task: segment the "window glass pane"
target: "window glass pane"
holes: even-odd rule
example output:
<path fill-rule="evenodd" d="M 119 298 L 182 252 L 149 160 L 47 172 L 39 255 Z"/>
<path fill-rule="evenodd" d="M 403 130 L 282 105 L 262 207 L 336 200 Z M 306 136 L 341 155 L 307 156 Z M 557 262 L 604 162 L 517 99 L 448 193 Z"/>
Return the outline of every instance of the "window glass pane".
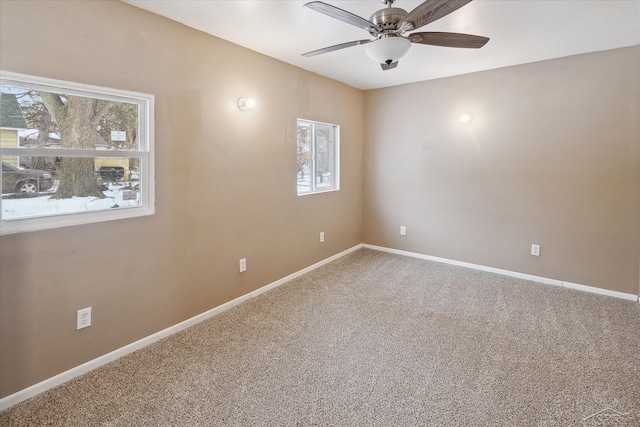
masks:
<path fill-rule="evenodd" d="M 311 127 L 309 123 L 298 121 L 297 132 L 297 183 L 298 193 L 303 193 L 311 191 L 311 175 L 313 172 L 311 162 Z"/>
<path fill-rule="evenodd" d="M 339 189 L 339 126 L 337 125 L 298 119 L 297 124 L 297 194 L 304 194 L 330 191 Z"/>
<path fill-rule="evenodd" d="M 1 85 L 0 89 L 2 93 L 2 127 L 16 129 L 18 133 L 16 143 L 13 147 L 94 150 L 119 150 L 130 151 L 139 149 L 139 104 L 45 91 L 7 85 Z"/>
<path fill-rule="evenodd" d="M 75 157 L 13 156 L 2 156 L 2 219 L 7 220 L 75 213 L 136 207 L 141 206 L 140 189 L 140 172 L 141 158 Z"/>
<path fill-rule="evenodd" d="M 322 124 L 315 124 L 315 153 L 316 175 L 316 187 L 319 189 L 333 187 L 333 154 L 334 126 Z"/>
<path fill-rule="evenodd" d="M 0 157 L 2 161 L 2 198 L 0 202 L 1 234 L 7 234 L 155 214 L 153 133 L 154 99 L 152 95 L 0 71 Z"/>

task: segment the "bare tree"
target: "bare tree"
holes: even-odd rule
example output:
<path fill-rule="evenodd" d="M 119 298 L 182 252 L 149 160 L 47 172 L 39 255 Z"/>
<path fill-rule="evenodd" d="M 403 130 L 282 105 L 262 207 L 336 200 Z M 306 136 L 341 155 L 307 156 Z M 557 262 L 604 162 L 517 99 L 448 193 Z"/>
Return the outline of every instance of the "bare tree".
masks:
<path fill-rule="evenodd" d="M 28 91 L 16 96 L 20 104 L 23 116 L 27 124 L 29 129 L 37 129 L 37 135 L 34 142 L 30 136 L 25 138 L 25 143 L 39 147 L 46 147 L 49 143 L 49 138 L 52 133 L 58 132 L 56 124 L 52 119 L 50 114 L 37 91 Z M 37 169 L 49 169 L 56 166 L 48 157 L 36 156 L 23 156 L 21 157 L 30 168 Z"/>
<path fill-rule="evenodd" d="M 299 179 L 304 179 L 305 173 L 305 169 L 308 169 L 309 159 L 309 148 L 308 144 L 309 134 L 309 126 L 304 126 L 298 125 L 296 139 L 297 137 L 297 172 L 299 176 Z"/>
<path fill-rule="evenodd" d="M 101 119 L 111 107 L 112 103 L 103 100 L 45 92 L 41 92 L 40 95 L 53 120 L 57 123 L 60 133 L 62 148 L 77 149 L 94 149 L 97 130 Z M 94 157 L 62 157 L 59 170 L 60 184 L 58 189 L 51 198 L 62 199 L 77 196 L 81 197 L 90 196 L 101 198 L 105 197 L 99 187 L 95 176 L 94 167 Z"/>
<path fill-rule="evenodd" d="M 137 148 L 138 116 L 138 104 L 119 103 L 113 103 L 112 108 L 103 116 L 100 122 L 100 128 L 99 132 L 105 141 L 108 141 L 109 148 L 114 148 L 128 150 L 134 150 Z M 126 135 L 126 141 L 111 141 L 111 130 L 125 131 Z"/>
<path fill-rule="evenodd" d="M 29 91 L 16 96 L 20 104 L 23 116 L 30 129 L 37 129 L 38 133 L 35 144 L 40 147 L 47 144 L 50 133 L 57 131 L 56 125 L 53 121 L 38 92 L 36 91 Z"/>

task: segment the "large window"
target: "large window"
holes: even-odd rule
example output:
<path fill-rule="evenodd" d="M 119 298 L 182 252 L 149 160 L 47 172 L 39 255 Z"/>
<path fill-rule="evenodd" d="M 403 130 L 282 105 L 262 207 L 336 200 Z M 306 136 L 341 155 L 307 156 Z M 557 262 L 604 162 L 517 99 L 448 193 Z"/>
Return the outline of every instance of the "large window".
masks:
<path fill-rule="evenodd" d="M 297 194 L 301 195 L 334 190 L 339 190 L 339 126 L 337 125 L 297 119 Z"/>
<path fill-rule="evenodd" d="M 11 73 L 1 72 L 0 77 L 0 156 L 2 160 L 2 198 L 0 202 L 2 234 L 154 214 L 153 127 L 153 96 Z"/>

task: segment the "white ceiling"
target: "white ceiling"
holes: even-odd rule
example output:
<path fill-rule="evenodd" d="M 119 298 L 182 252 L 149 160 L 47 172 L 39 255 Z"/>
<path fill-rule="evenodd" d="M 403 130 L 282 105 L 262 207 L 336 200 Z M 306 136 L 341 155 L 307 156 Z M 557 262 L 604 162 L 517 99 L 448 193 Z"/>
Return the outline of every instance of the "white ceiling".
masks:
<path fill-rule="evenodd" d="M 303 7 L 308 0 L 122 0 L 128 3 L 288 63 L 361 89 L 379 88 L 567 56 L 640 44 L 640 0 L 476 0 L 447 16 L 418 30 L 456 32 L 485 36 L 491 39 L 482 49 L 457 49 L 413 44 L 410 51 L 399 63 L 398 68 L 386 71 L 366 56 L 363 45 L 308 58 L 302 57 L 302 53 L 345 42 L 371 38 L 366 31 Z M 325 0 L 325 2 L 368 19 L 372 13 L 385 6 L 378 0 Z M 421 0 L 397 0 L 394 6 L 410 11 L 420 4 Z"/>

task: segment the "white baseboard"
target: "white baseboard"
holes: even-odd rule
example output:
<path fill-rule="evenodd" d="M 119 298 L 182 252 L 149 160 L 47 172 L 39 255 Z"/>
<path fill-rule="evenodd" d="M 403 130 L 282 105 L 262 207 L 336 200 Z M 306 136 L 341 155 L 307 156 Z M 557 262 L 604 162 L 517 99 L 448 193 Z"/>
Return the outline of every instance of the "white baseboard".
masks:
<path fill-rule="evenodd" d="M 364 244 L 364 248 L 423 259 L 443 263 L 459 266 L 472 269 L 494 273 L 536 282 L 558 286 L 593 293 L 604 295 L 637 302 L 640 302 L 640 296 L 601 288 L 578 284 L 570 282 L 558 280 L 506 270 L 475 264 L 437 257 L 411 252 L 389 248 L 366 244 Z"/>
<path fill-rule="evenodd" d="M 0 399 L 0 412 L 16 404 L 68 381 L 76 377 L 115 360 L 196 324 L 225 311 L 247 300 L 290 281 L 317 268 L 362 248 L 362 243 L 305 268 L 251 292 L 177 324 L 101 356 L 13 394 Z"/>
<path fill-rule="evenodd" d="M 606 289 L 579 284 L 574 283 L 566 281 L 563 281 L 563 287 L 577 290 L 609 296 L 632 301 L 640 302 L 640 296 L 635 295 Z"/>

